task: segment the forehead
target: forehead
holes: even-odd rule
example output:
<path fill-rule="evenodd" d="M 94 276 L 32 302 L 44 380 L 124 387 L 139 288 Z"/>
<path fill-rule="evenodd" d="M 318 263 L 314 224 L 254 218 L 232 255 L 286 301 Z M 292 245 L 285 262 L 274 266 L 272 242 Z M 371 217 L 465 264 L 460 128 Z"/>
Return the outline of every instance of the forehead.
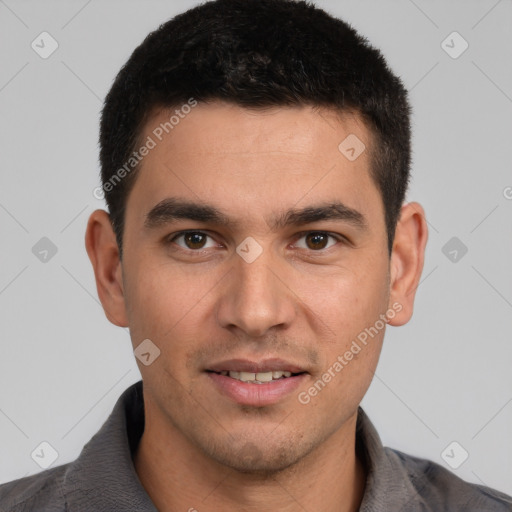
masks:
<path fill-rule="evenodd" d="M 151 141 L 153 147 L 140 163 L 133 194 L 138 208 L 146 211 L 167 196 L 180 196 L 217 205 L 222 202 L 224 211 L 260 213 L 265 217 L 272 211 L 277 214 L 281 203 L 284 209 L 295 205 L 306 206 L 308 201 L 315 202 L 340 199 L 349 206 L 359 210 L 376 208 L 382 213 L 380 195 L 370 175 L 370 133 L 358 114 L 308 106 L 250 109 L 222 102 L 200 103 L 192 107 L 177 106 L 153 111 L 145 126 L 140 139 L 144 143 Z"/>
<path fill-rule="evenodd" d="M 233 153 L 256 152 L 288 151 L 298 155 L 320 157 L 319 153 L 324 153 L 326 157 L 338 157 L 340 138 L 344 133 L 354 135 L 369 145 L 370 134 L 360 115 L 352 111 L 337 111 L 331 108 L 307 105 L 258 108 L 247 108 L 230 103 L 216 101 L 211 103 L 199 103 L 192 108 L 185 104 L 173 107 L 153 109 L 147 120 L 142 133 L 143 138 L 151 136 L 159 146 L 164 146 L 172 150 L 175 154 L 189 152 L 193 144 L 193 154 Z"/>

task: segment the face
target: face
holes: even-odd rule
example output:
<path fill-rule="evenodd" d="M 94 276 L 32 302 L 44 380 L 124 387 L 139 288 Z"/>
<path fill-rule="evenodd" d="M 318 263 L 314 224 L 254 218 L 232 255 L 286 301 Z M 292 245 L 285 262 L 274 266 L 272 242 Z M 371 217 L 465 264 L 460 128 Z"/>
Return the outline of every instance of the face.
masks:
<path fill-rule="evenodd" d="M 156 143 L 144 158 L 126 206 L 122 271 L 122 306 L 116 323 L 129 326 L 134 349 L 149 338 L 150 353 L 158 349 L 160 354 L 149 366 L 137 361 L 143 378 L 147 417 L 165 431 L 219 463 L 241 471 L 277 471 L 300 461 L 355 418 L 358 406 L 371 381 L 381 349 L 386 314 L 394 308 L 382 197 L 370 176 L 368 150 L 363 151 L 357 159 L 349 158 L 337 147 L 351 134 L 370 147 L 370 133 L 355 115 L 336 116 L 334 112 L 307 107 L 281 108 L 255 112 L 221 102 L 197 105 L 167 133 L 156 130 L 173 112 L 157 111 L 148 122 L 142 139 L 149 137 Z"/>

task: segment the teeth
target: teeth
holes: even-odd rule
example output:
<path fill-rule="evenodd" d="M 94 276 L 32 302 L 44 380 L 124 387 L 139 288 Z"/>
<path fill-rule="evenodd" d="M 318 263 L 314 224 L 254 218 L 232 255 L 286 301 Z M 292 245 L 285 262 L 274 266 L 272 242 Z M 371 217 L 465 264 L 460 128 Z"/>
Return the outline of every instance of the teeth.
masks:
<path fill-rule="evenodd" d="M 224 376 L 228 375 L 232 378 L 245 382 L 256 383 L 264 383 L 269 382 L 283 378 L 291 377 L 292 373 L 288 371 L 273 371 L 253 373 L 254 372 L 241 372 L 231 371 L 227 372 L 223 371 L 219 373 Z"/>
<path fill-rule="evenodd" d="M 273 376 L 273 372 L 262 372 L 256 374 L 256 380 L 260 382 L 268 382 L 272 381 Z"/>
<path fill-rule="evenodd" d="M 239 380 L 246 382 L 255 380 L 256 373 L 244 372 L 240 372 L 239 375 Z"/>

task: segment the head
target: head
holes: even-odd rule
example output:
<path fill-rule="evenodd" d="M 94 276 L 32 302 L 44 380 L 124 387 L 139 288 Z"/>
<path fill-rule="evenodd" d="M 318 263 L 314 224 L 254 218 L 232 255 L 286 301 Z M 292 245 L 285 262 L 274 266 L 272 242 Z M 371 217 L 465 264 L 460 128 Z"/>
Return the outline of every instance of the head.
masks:
<path fill-rule="evenodd" d="M 194 8 L 168 21 L 147 37 L 121 69 L 104 103 L 100 133 L 102 180 L 109 213 L 97 209 L 89 220 L 85 243 L 95 271 L 98 292 L 108 318 L 116 325 L 129 327 L 134 350 L 142 343 L 148 360 L 138 362 L 144 382 L 147 422 L 158 424 L 214 461 L 242 471 L 278 471 L 308 456 L 328 438 L 354 420 L 358 406 L 372 379 L 387 324 L 400 325 L 409 320 L 422 266 L 427 230 L 420 205 L 403 205 L 410 173 L 410 110 L 405 89 L 388 68 L 382 55 L 348 24 L 307 3 L 282 0 L 217 0 Z M 296 373 L 275 397 L 226 382 L 225 371 L 272 369 Z"/>

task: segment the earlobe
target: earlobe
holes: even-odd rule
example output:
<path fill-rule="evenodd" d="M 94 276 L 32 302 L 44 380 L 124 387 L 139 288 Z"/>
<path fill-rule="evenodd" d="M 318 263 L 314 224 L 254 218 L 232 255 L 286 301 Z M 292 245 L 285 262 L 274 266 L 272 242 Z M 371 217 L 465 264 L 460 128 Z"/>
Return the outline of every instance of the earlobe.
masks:
<path fill-rule="evenodd" d="M 106 315 L 110 322 L 121 327 L 128 327 L 122 277 L 122 269 L 119 257 L 119 251 L 108 213 L 103 210 L 96 210 L 89 216 L 85 237 L 85 246 L 94 271 L 98 295 Z"/>
<path fill-rule="evenodd" d="M 401 214 L 396 229 L 390 264 L 390 292 L 389 307 L 397 303 L 401 305 L 401 310 L 387 323 L 397 326 L 407 323 L 412 316 L 415 295 L 422 273 L 424 261 L 424 256 L 428 233 L 424 210 L 419 203 L 411 202 L 402 207 Z"/>

